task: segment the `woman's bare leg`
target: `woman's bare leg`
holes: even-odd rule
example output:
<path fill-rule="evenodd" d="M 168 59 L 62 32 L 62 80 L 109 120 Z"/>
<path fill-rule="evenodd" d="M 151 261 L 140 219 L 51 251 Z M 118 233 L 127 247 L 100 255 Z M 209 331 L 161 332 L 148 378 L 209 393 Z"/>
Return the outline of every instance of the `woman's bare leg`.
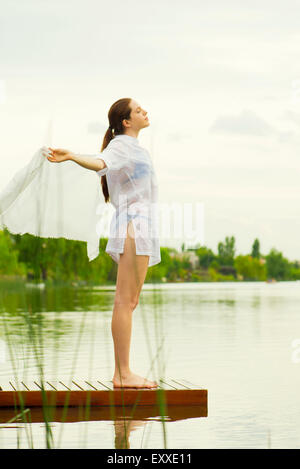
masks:
<path fill-rule="evenodd" d="M 146 379 L 134 374 L 130 369 L 129 362 L 131 334 L 132 328 L 132 315 L 134 310 L 138 303 L 139 297 L 147 272 L 149 260 L 149 256 L 143 255 L 136 255 L 134 232 L 132 222 L 129 222 L 127 229 L 127 236 L 124 247 L 124 253 L 120 254 L 120 259 L 118 268 L 115 299 L 111 327 L 114 344 L 115 360 L 115 370 L 113 378 L 113 383 L 115 387 L 157 387 L 157 383 Z"/>

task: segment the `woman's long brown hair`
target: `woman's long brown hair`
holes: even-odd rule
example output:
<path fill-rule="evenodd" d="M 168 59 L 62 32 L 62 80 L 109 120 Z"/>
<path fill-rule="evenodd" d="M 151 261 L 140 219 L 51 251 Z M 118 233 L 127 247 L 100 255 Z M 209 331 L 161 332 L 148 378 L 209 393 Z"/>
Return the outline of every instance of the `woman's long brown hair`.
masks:
<path fill-rule="evenodd" d="M 122 123 L 123 119 L 130 119 L 130 115 L 131 111 L 130 104 L 131 98 L 122 98 L 115 102 L 110 108 L 108 114 L 109 126 L 104 136 L 101 149 L 101 152 L 106 148 L 111 140 L 117 135 L 123 134 L 124 132 L 123 124 Z M 101 184 L 104 197 L 106 203 L 109 202 L 109 195 L 107 183 L 106 174 L 101 177 Z"/>

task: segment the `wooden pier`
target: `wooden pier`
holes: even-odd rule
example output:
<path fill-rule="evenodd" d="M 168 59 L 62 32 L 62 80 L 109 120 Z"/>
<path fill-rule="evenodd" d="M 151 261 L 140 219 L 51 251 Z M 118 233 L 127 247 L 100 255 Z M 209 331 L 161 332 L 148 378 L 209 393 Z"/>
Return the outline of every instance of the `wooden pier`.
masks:
<path fill-rule="evenodd" d="M 15 381 L 0 382 L 0 408 L 11 407 L 31 407 L 54 406 L 59 407 L 68 406 L 105 407 L 144 406 L 161 407 L 162 402 L 168 407 L 176 406 L 181 408 L 195 406 L 195 410 L 201 407 L 201 414 L 207 413 L 207 390 L 184 379 L 167 378 L 159 380 L 159 386 L 153 389 L 141 388 L 114 388 L 112 381 L 102 381 L 98 379 L 74 379 L 70 381 L 62 380 L 49 380 L 45 378 L 43 383 L 39 380 L 13 382 Z"/>

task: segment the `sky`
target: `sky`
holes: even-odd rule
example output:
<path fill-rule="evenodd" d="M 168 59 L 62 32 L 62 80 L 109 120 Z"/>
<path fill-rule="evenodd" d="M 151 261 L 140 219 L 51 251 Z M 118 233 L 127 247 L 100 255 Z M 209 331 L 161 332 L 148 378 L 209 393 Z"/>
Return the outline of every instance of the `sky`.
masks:
<path fill-rule="evenodd" d="M 67 148 L 75 152 L 91 154 L 99 151 L 108 125 L 108 111 L 113 102 L 122 97 L 132 97 L 148 111 L 150 126 L 141 130 L 138 138 L 141 145 L 150 150 L 159 185 L 159 203 L 164 204 L 203 204 L 203 225 L 192 244 L 185 238 L 173 237 L 162 239 L 162 245 L 179 247 L 184 240 L 188 248 L 198 241 L 217 253 L 218 243 L 234 235 L 237 255 L 250 253 L 255 238 L 259 239 L 262 254 L 267 254 L 274 247 L 290 260 L 300 260 L 300 39 L 299 24 L 300 2 L 293 0 L 278 1 L 256 0 L 213 0 L 206 2 L 195 0 L 134 0 L 107 2 L 100 0 L 43 0 L 2 0 L 0 23 L 0 191 L 4 188 L 18 169 L 26 165 L 39 147 L 45 145 Z"/>

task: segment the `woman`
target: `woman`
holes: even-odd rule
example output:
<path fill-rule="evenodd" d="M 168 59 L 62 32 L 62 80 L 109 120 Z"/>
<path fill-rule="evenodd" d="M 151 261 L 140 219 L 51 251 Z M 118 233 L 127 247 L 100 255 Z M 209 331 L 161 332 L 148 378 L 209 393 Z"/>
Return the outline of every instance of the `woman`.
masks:
<path fill-rule="evenodd" d="M 111 224 L 110 236 L 107 244 L 106 251 L 118 264 L 116 290 L 111 327 L 114 344 L 115 362 L 115 369 L 113 379 L 114 387 L 157 388 L 157 383 L 135 374 L 130 370 L 129 363 L 130 344 L 132 327 L 132 314 L 138 303 L 140 294 L 146 275 L 148 267 L 161 262 L 160 251 L 156 221 L 157 184 L 154 170 L 150 156 L 146 149 L 140 146 L 137 138 L 140 130 L 150 125 L 147 113 L 134 99 L 124 98 L 115 102 L 111 107 L 108 114 L 109 127 L 104 137 L 101 153 L 96 155 L 79 155 L 63 149 L 56 149 L 50 148 L 42 154 L 50 161 L 58 163 L 69 160 L 78 164 L 87 169 L 96 171 L 101 178 L 102 191 L 106 202 L 111 201 L 116 209 Z"/>

